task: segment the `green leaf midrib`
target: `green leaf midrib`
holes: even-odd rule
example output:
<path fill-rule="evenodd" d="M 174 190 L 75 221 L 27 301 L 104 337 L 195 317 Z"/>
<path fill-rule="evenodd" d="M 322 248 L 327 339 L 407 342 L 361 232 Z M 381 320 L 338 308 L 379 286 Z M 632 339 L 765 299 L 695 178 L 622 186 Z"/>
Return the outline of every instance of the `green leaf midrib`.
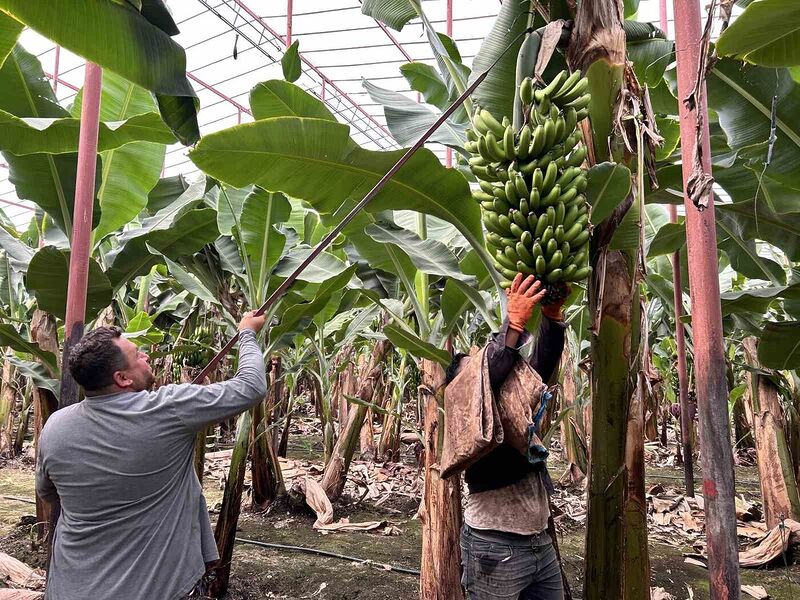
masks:
<path fill-rule="evenodd" d="M 62 214 L 66 231 L 64 233 L 71 242 L 72 226 L 72 222 L 67 205 L 63 187 L 52 154 L 47 154 L 48 167 L 54 180 L 55 188 Z M 19 77 L 20 82 L 20 86 L 23 90 L 26 98 L 33 114 L 37 118 L 40 116 L 21 69 L 17 58 L 12 54 L 6 59 L 11 61 Z"/>
<path fill-rule="evenodd" d="M 717 225 L 722 229 L 723 229 L 730 239 L 748 255 L 758 267 L 767 277 L 772 282 L 777 285 L 781 285 L 780 281 L 776 279 L 773 273 L 764 265 L 760 256 L 755 252 L 751 252 L 745 243 L 743 239 L 741 239 L 720 220 L 717 220 Z"/>
<path fill-rule="evenodd" d="M 771 107 L 766 106 L 746 90 L 715 67 L 712 71 L 719 79 L 743 97 L 755 108 L 764 115 L 767 119 L 771 119 L 772 114 Z M 776 115 L 776 126 L 800 149 L 800 135 L 791 129 L 781 118 Z"/>

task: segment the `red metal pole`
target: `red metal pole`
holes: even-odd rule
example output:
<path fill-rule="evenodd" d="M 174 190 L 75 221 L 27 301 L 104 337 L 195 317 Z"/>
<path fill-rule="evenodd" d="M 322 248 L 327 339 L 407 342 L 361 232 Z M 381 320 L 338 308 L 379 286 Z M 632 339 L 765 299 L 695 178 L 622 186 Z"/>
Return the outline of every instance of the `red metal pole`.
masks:
<path fill-rule="evenodd" d="M 446 7 L 446 32 L 447 36 L 452 38 L 453 32 L 453 0 L 447 0 Z M 446 165 L 448 168 L 452 167 L 452 161 L 453 157 L 452 153 L 452 149 L 448 147 L 446 150 Z"/>
<path fill-rule="evenodd" d="M 734 496 L 734 470 L 728 418 L 728 396 L 722 327 L 714 204 L 711 198 L 706 209 L 699 210 L 684 191 L 695 367 L 695 383 L 699 407 L 704 499 L 709 562 L 710 595 L 712 600 L 738 600 L 740 596 L 740 581 Z M 700 3 L 696 0 L 674 0 L 674 10 L 683 179 L 685 191 L 691 177 L 697 143 L 701 144 L 701 166 L 704 173 L 711 175 L 711 158 L 706 89 L 704 74 L 699 74 L 701 30 Z M 700 76 L 696 108 L 692 111 L 685 101 L 696 85 Z M 698 136 L 697 125 L 698 111 L 702 121 Z"/>
<path fill-rule="evenodd" d="M 293 0 L 287 0 L 287 25 L 286 32 L 287 30 L 286 41 L 286 47 L 288 48 L 292 43 L 292 29 L 293 7 Z"/>
<path fill-rule="evenodd" d="M 59 403 L 59 408 L 78 402 L 78 386 L 71 376 L 67 367 L 70 350 L 83 336 L 87 292 L 95 182 L 95 173 L 98 139 L 100 102 L 102 81 L 102 68 L 87 61 L 85 69 L 85 77 L 81 117 L 75 199 L 73 216 L 65 324 L 65 339 L 62 361 L 61 391 Z"/>
<path fill-rule="evenodd" d="M 682 278 L 680 266 L 680 251 L 676 251 L 672 256 L 675 317 L 676 343 L 680 414 L 680 423 L 682 447 L 682 455 L 684 463 L 685 494 L 690 497 L 694 497 L 694 473 L 692 439 L 692 429 L 695 413 L 695 407 L 690 401 L 688 395 L 688 380 L 686 356 L 685 328 L 681 320 L 683 309 Z M 668 36 L 667 0 L 659 0 L 660 6 L 660 25 L 663 32 Z M 668 207 L 671 222 L 677 222 L 677 207 L 671 203 Z"/>

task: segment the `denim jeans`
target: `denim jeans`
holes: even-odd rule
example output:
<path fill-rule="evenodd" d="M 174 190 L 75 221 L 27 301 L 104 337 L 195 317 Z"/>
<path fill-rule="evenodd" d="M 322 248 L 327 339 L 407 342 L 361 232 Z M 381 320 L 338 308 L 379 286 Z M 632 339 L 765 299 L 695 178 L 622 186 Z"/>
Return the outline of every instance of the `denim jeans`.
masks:
<path fill-rule="evenodd" d="M 462 566 L 463 570 L 462 583 L 467 592 L 469 600 L 564 600 L 561 571 L 552 542 L 546 532 L 533 536 L 524 536 L 496 531 L 475 530 L 464 524 L 461 535 Z"/>

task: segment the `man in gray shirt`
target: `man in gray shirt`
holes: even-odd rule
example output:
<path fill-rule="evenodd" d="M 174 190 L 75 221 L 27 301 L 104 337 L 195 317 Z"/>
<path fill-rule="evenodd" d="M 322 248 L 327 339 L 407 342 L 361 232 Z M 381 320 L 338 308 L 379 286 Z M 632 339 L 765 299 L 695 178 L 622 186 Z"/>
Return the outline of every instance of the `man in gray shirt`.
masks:
<path fill-rule="evenodd" d="M 167 385 L 151 392 L 154 378 L 146 356 L 116 328 L 98 328 L 86 335 L 71 351 L 69 371 L 87 394 L 83 401 L 55 412 L 44 426 L 40 440 L 36 479 L 37 493 L 47 501 L 61 500 L 61 516 L 55 531 L 46 594 L 47 600 L 176 600 L 187 595 L 204 573 L 207 563 L 218 559 L 206 505 L 193 465 L 194 435 L 210 424 L 241 413 L 263 399 L 267 390 L 263 356 L 255 337 L 266 321 L 249 313 L 240 322 L 239 366 L 234 379 L 205 386 L 189 384 Z"/>

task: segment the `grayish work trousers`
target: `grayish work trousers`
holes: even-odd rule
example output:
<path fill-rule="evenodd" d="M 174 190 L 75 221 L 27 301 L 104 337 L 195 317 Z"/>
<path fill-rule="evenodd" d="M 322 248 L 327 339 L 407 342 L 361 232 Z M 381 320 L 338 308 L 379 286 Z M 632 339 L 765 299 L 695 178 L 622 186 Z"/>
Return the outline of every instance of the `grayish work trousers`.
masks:
<path fill-rule="evenodd" d="M 465 524 L 462 529 L 460 542 L 463 568 L 462 583 L 466 590 L 469 600 L 563 600 L 564 596 L 560 566 L 551 540 L 546 531 L 531 537 L 496 531 L 476 530 Z"/>

